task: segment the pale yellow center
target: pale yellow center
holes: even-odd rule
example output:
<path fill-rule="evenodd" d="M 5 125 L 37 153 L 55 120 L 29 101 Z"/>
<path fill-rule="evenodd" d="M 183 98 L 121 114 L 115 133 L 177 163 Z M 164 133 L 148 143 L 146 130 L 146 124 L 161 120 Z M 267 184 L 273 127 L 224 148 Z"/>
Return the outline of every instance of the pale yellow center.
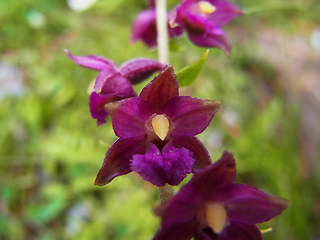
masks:
<path fill-rule="evenodd" d="M 199 1 L 198 4 L 198 6 L 201 12 L 207 14 L 209 14 L 213 13 L 216 9 L 216 7 L 208 2 L 204 1 Z"/>
<path fill-rule="evenodd" d="M 206 217 L 208 225 L 210 226 L 215 233 L 219 234 L 223 229 L 227 223 L 227 213 L 225 209 L 221 204 L 217 203 L 212 203 L 207 206 L 206 213 Z"/>
<path fill-rule="evenodd" d="M 169 120 L 163 115 L 157 115 L 152 118 L 151 123 L 153 129 L 156 135 L 162 140 L 164 140 L 166 137 L 168 133 L 169 129 Z"/>

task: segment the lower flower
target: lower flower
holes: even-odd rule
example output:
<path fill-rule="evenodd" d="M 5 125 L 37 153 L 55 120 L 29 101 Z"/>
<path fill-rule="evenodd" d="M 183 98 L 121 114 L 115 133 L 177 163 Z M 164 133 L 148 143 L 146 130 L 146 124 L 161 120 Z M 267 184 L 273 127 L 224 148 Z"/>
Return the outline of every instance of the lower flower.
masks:
<path fill-rule="evenodd" d="M 179 192 L 157 210 L 157 214 L 162 218 L 161 228 L 154 237 L 154 240 L 187 240 L 193 238 L 197 240 L 262 240 L 261 231 L 254 224 L 267 221 L 280 214 L 288 207 L 288 200 L 278 198 L 248 185 L 234 183 L 236 176 L 235 161 L 232 155 L 225 151 L 223 155 L 219 161 L 196 172 L 190 182 L 181 188 Z"/>

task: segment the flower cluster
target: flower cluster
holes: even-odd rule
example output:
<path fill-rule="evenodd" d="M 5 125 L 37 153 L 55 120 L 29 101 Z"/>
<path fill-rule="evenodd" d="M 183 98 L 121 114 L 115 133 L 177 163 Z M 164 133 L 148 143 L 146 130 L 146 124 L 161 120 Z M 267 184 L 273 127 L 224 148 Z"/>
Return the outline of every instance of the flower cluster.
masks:
<path fill-rule="evenodd" d="M 160 188 L 179 185 L 189 174 L 193 174 L 191 180 L 179 190 L 177 194 L 169 197 L 154 211 L 162 219 L 160 227 L 153 240 L 188 240 L 193 238 L 197 240 L 262 240 L 262 234 L 255 224 L 267 221 L 280 214 L 288 207 L 288 201 L 271 195 L 248 185 L 235 183 L 236 177 L 235 159 L 231 153 L 225 151 L 220 159 L 213 164 L 206 148 L 196 136 L 204 131 L 220 108 L 220 101 L 195 98 L 190 96 L 179 96 L 179 86 L 172 66 L 150 59 L 135 59 L 128 61 L 117 67 L 113 61 L 97 56 L 75 56 L 65 49 L 69 58 L 78 65 L 99 71 L 93 90 L 90 95 L 90 110 L 92 118 L 96 119 L 98 125 L 105 123 L 110 114 L 114 133 L 118 137 L 107 151 L 101 168 L 95 180 L 95 185 L 104 185 L 109 183 L 115 178 L 135 171 L 145 180 Z M 224 0 L 183 0 L 167 17 L 169 35 L 172 39 L 186 31 L 191 41 L 198 46 L 221 48 L 228 56 L 230 53 L 230 45 L 221 27 L 243 13 L 234 5 Z M 157 35 L 155 1 L 149 0 L 149 8 L 140 14 L 134 23 L 132 41 L 141 40 L 151 47 L 157 46 Z M 159 70 L 160 74 L 144 87 L 139 95 L 133 90 L 133 84 L 139 83 L 152 75 Z M 196 71 L 194 65 L 189 71 Z"/>
<path fill-rule="evenodd" d="M 214 47 L 222 49 L 228 56 L 230 53 L 231 47 L 225 33 L 221 28 L 237 17 L 243 14 L 243 12 L 230 2 L 223 0 L 183 0 L 180 5 L 176 6 L 174 10 L 168 14 L 168 29 L 170 38 L 175 38 L 182 34 L 184 30 L 187 32 L 189 38 L 195 45 L 203 47 Z M 155 13 L 154 1 L 149 2 L 149 8 L 139 14 L 133 26 L 132 36 L 131 41 L 134 42 L 141 39 L 147 46 L 152 47 L 157 46 L 156 11 Z"/>

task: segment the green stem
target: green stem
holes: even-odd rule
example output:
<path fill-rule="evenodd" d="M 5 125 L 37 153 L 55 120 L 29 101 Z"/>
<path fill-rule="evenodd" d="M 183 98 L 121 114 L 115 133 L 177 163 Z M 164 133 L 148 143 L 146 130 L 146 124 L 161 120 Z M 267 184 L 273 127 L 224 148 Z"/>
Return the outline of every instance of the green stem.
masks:
<path fill-rule="evenodd" d="M 159 192 L 161 201 L 163 203 L 165 202 L 173 196 L 174 192 L 173 187 L 167 184 L 165 185 L 164 186 L 159 188 Z"/>

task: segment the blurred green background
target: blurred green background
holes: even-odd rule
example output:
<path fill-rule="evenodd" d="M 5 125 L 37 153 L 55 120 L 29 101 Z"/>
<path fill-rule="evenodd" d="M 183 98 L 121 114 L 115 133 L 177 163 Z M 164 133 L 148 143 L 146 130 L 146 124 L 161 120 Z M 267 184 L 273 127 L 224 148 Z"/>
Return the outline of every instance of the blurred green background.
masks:
<path fill-rule="evenodd" d="M 145 0 L 97 0 L 89 9 L 76 9 L 75 1 L 57 0 L 0 0 L 0 222 L 0 239 L 8 240 L 33 239 L 49 240 L 54 239 L 129 239 L 150 240 L 159 227 L 159 221 L 151 211 L 159 202 L 157 189 L 133 173 L 115 180 L 105 187 L 92 186 L 106 151 L 115 138 L 110 122 L 97 128 L 96 121 L 90 118 L 88 103 L 88 85 L 97 77 L 97 72 L 76 66 L 62 51 L 66 48 L 76 55 L 96 54 L 113 60 L 118 64 L 135 57 L 157 58 L 157 50 L 150 50 L 140 43 L 129 45 L 131 26 L 138 13 L 147 7 Z M 225 148 L 233 152 L 237 160 L 238 182 L 248 183 L 279 197 L 288 198 L 291 202 L 289 208 L 279 217 L 259 227 L 264 228 L 273 227 L 273 232 L 263 235 L 266 240 L 320 240 L 320 160 L 320 6 L 318 0 L 265 1 L 259 0 L 239 0 L 235 2 L 248 13 L 225 27 L 233 47 L 231 59 L 226 58 L 220 50 L 212 49 L 207 62 L 197 81 L 190 87 L 181 89 L 181 93 L 221 101 L 222 107 L 206 131 L 199 136 L 209 150 L 213 160 L 217 160 Z M 191 44 L 184 35 L 171 43 L 171 65 L 178 70 L 198 59 L 205 50 Z M 170 9 L 180 1 L 168 0 Z M 147 81 L 135 87 L 139 92 Z"/>

